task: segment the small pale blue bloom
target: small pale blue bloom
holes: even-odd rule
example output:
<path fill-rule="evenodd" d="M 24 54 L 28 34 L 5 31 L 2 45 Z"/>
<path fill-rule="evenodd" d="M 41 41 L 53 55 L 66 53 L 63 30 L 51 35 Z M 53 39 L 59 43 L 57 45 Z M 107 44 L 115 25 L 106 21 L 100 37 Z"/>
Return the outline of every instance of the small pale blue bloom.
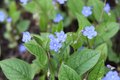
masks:
<path fill-rule="evenodd" d="M 110 11 L 110 5 L 107 3 L 104 7 L 104 11 L 107 13 L 111 12 Z"/>
<path fill-rule="evenodd" d="M 61 32 L 57 32 L 55 33 L 57 37 L 60 42 L 65 42 L 65 41 L 67 37 L 67 36 L 62 30 Z"/>
<path fill-rule="evenodd" d="M 61 22 L 59 21 L 63 20 L 63 16 L 61 14 L 57 14 L 53 21 L 56 23 Z"/>
<path fill-rule="evenodd" d="M 52 38 L 51 36 L 50 43 L 50 50 L 54 50 L 56 52 L 60 51 L 59 50 L 62 46 L 62 45 L 58 40 L 57 38 Z"/>
<path fill-rule="evenodd" d="M 52 4 L 55 5 L 56 5 L 56 0 L 52 0 Z"/>
<path fill-rule="evenodd" d="M 19 52 L 23 53 L 24 51 L 25 53 L 26 49 L 24 45 L 22 44 L 20 44 L 19 47 Z"/>
<path fill-rule="evenodd" d="M 31 40 L 31 36 L 29 32 L 23 32 L 23 36 L 22 40 L 23 42 L 27 42 Z"/>
<path fill-rule="evenodd" d="M 56 32 L 55 35 L 56 33 L 56 38 L 55 36 L 51 34 L 49 35 L 50 41 L 50 50 L 55 50 L 53 51 L 58 52 L 61 47 L 62 47 L 62 43 L 65 42 L 67 35 L 62 31 L 60 32 Z"/>
<path fill-rule="evenodd" d="M 4 11 L 0 11 L 0 22 L 4 22 L 6 18 L 6 13 Z"/>
<path fill-rule="evenodd" d="M 20 0 L 20 2 L 24 5 L 26 5 L 28 1 L 29 0 Z"/>
<path fill-rule="evenodd" d="M 13 20 L 12 19 L 11 17 L 8 17 L 6 21 L 9 23 Z"/>
<path fill-rule="evenodd" d="M 120 76 L 119 76 L 117 71 L 109 71 L 106 75 L 102 80 L 120 80 Z"/>
<path fill-rule="evenodd" d="M 54 40 L 55 39 L 54 35 L 50 34 L 49 36 L 50 40 Z"/>
<path fill-rule="evenodd" d="M 82 30 L 83 35 L 90 39 L 91 39 L 96 36 L 97 36 L 97 32 L 95 30 L 94 26 L 86 26 L 84 30 Z"/>
<path fill-rule="evenodd" d="M 91 11 L 92 8 L 88 6 L 84 6 L 82 10 L 82 14 L 86 17 L 90 16 L 92 13 L 92 9 Z"/>
<path fill-rule="evenodd" d="M 56 1 L 60 4 L 64 4 L 67 0 L 58 0 Z"/>

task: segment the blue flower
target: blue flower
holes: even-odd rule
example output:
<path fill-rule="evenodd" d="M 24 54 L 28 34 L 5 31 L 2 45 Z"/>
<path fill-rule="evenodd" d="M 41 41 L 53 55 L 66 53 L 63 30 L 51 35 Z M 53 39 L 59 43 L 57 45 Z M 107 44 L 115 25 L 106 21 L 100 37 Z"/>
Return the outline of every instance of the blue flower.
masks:
<path fill-rule="evenodd" d="M 102 80 L 120 80 L 120 76 L 119 78 L 118 73 L 117 71 L 109 71 L 106 75 Z"/>
<path fill-rule="evenodd" d="M 107 13 L 111 12 L 110 11 L 110 5 L 107 3 L 104 7 L 104 11 Z"/>
<path fill-rule="evenodd" d="M 4 11 L 0 11 L 0 22 L 4 22 L 6 18 L 6 13 Z"/>
<path fill-rule="evenodd" d="M 23 36 L 22 40 L 23 42 L 27 42 L 31 40 L 31 36 L 29 32 L 23 32 Z"/>
<path fill-rule="evenodd" d="M 97 36 L 97 32 L 95 30 L 94 26 L 86 26 L 84 30 L 82 30 L 83 35 L 90 39 L 91 39 L 96 36 Z"/>
<path fill-rule="evenodd" d="M 20 2 L 24 5 L 26 5 L 28 1 L 29 0 L 20 0 Z"/>
<path fill-rule="evenodd" d="M 67 37 L 67 36 L 62 30 L 61 32 L 57 32 L 55 33 L 60 43 L 61 42 L 65 42 L 65 41 Z"/>
<path fill-rule="evenodd" d="M 22 44 L 20 44 L 19 47 L 19 52 L 23 53 L 24 51 L 25 53 L 26 49 L 24 45 Z"/>
<path fill-rule="evenodd" d="M 57 14 L 53 21 L 56 23 L 61 22 L 59 21 L 63 20 L 63 16 L 61 14 Z"/>
<path fill-rule="evenodd" d="M 86 6 L 84 6 L 82 10 L 82 14 L 86 17 L 90 16 L 92 14 L 92 10 L 91 9 L 93 8 Z"/>
<path fill-rule="evenodd" d="M 58 0 L 56 1 L 60 4 L 64 4 L 67 0 Z"/>
<path fill-rule="evenodd" d="M 9 23 L 13 20 L 12 19 L 11 17 L 8 17 L 6 21 Z"/>
<path fill-rule="evenodd" d="M 56 33 L 56 38 L 55 36 L 51 34 L 49 35 L 50 41 L 50 50 L 55 50 L 53 51 L 58 52 L 61 47 L 62 47 L 62 43 L 65 42 L 67 35 L 62 31 L 60 32 L 56 32 L 55 35 Z"/>
<path fill-rule="evenodd" d="M 52 4 L 55 5 L 56 5 L 56 0 L 52 0 Z"/>
<path fill-rule="evenodd" d="M 59 50 L 62 46 L 62 45 L 57 38 L 49 37 L 50 39 L 50 50 L 55 50 L 53 51 L 58 52 Z"/>
<path fill-rule="evenodd" d="M 54 35 L 50 34 L 49 36 L 50 40 L 54 40 L 55 39 Z"/>

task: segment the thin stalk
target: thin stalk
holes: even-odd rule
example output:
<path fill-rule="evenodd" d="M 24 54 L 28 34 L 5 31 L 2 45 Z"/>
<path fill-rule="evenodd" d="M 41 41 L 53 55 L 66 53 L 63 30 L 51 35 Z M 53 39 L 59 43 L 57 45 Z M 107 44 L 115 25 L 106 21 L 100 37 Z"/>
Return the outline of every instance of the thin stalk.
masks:
<path fill-rule="evenodd" d="M 101 13 L 99 22 L 101 22 L 104 10 L 103 8 Z M 106 4 L 107 0 L 104 1 L 104 7 Z"/>
<path fill-rule="evenodd" d="M 49 51 L 47 54 L 49 67 L 48 66 L 48 70 L 50 70 L 50 80 L 52 76 L 53 79 L 53 75 L 52 74 L 54 71 L 52 67 L 52 63 L 50 61 L 50 57 L 51 59 Z"/>
<path fill-rule="evenodd" d="M 88 38 L 86 36 L 88 47 L 89 48 L 91 48 Z"/>

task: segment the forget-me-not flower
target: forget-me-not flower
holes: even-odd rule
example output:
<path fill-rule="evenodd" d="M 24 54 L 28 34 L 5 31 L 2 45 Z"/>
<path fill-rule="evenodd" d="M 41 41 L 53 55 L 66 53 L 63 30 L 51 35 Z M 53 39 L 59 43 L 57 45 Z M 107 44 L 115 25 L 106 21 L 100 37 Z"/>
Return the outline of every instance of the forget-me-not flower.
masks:
<path fill-rule="evenodd" d="M 26 51 L 26 49 L 24 45 L 22 44 L 20 44 L 18 49 L 20 50 L 18 51 L 22 53 Z"/>
<path fill-rule="evenodd" d="M 60 4 L 64 4 L 67 0 L 58 0 L 56 1 Z"/>
<path fill-rule="evenodd" d="M 120 78 L 117 71 L 109 71 L 106 75 L 102 80 L 120 80 Z"/>
<path fill-rule="evenodd" d="M 23 36 L 22 40 L 23 42 L 27 42 L 31 40 L 31 36 L 29 32 L 23 32 Z"/>
<path fill-rule="evenodd" d="M 6 18 L 6 13 L 4 11 L 0 11 L 0 22 L 4 22 Z"/>
<path fill-rule="evenodd" d="M 52 0 L 52 4 L 55 5 L 56 5 L 56 0 Z"/>
<path fill-rule="evenodd" d="M 58 52 L 59 50 L 62 46 L 62 44 L 57 40 L 59 39 L 54 39 L 50 41 L 50 50 L 55 50 L 53 51 Z"/>
<path fill-rule="evenodd" d="M 88 6 L 84 6 L 82 10 L 82 14 L 86 17 L 90 16 L 92 13 L 92 9 L 91 11 L 92 8 Z"/>
<path fill-rule="evenodd" d="M 111 12 L 110 11 L 110 5 L 107 3 L 104 7 L 104 11 L 107 13 Z"/>
<path fill-rule="evenodd" d="M 97 36 L 97 32 L 95 30 L 94 26 L 86 26 L 84 30 L 82 30 L 82 34 L 88 38 L 88 39 L 92 39 L 93 37 Z"/>
<path fill-rule="evenodd" d="M 9 23 L 13 20 L 11 19 L 13 18 L 9 17 L 5 20 Z"/>
<path fill-rule="evenodd" d="M 60 42 L 65 42 L 65 41 L 67 37 L 67 36 L 62 30 L 61 32 L 57 32 L 55 33 L 57 37 Z"/>
<path fill-rule="evenodd" d="M 58 52 L 61 47 L 62 47 L 62 43 L 65 42 L 67 35 L 62 31 L 60 32 L 56 32 L 55 35 L 56 33 L 56 38 L 55 36 L 51 34 L 49 35 L 50 41 L 50 50 L 55 50 L 53 51 Z"/>
<path fill-rule="evenodd" d="M 26 5 L 28 1 L 29 0 L 20 0 L 20 2 L 24 5 Z"/>
<path fill-rule="evenodd" d="M 55 39 L 54 35 L 50 34 L 49 37 L 50 40 L 54 40 Z"/>
<path fill-rule="evenodd" d="M 59 21 L 63 20 L 63 16 L 61 14 L 57 14 L 53 21 L 56 23 L 61 22 Z"/>

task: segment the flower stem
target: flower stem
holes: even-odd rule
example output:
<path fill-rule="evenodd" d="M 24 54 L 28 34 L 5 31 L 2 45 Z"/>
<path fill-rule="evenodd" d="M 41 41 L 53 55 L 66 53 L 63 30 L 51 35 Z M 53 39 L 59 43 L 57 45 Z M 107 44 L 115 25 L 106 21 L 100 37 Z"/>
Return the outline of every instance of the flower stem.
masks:
<path fill-rule="evenodd" d="M 104 10 L 103 8 L 101 13 L 99 22 L 101 22 Z M 106 4 L 107 0 L 104 1 L 104 7 Z"/>

